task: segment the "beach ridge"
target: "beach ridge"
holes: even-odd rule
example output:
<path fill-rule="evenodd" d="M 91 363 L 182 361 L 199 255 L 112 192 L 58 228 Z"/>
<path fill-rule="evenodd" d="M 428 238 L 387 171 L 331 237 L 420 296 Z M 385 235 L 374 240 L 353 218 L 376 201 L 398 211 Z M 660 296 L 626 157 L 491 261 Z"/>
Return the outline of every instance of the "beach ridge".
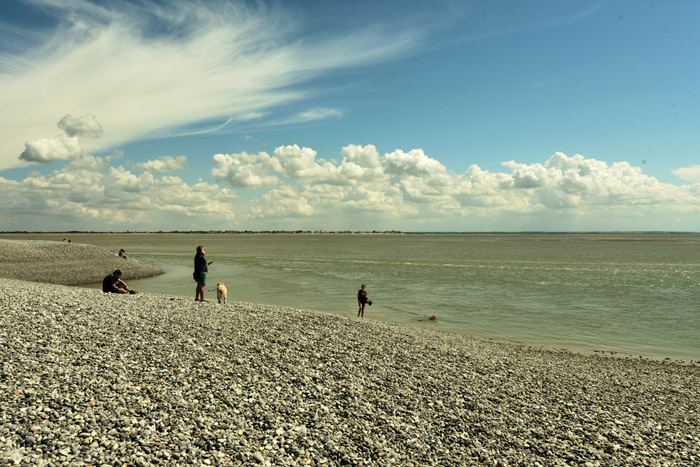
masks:
<path fill-rule="evenodd" d="M 122 270 L 122 279 L 127 280 L 156 276 L 165 273 L 162 269 L 131 259 L 119 258 L 116 253 L 95 245 L 42 240 L 24 240 L 0 239 L 0 278 L 7 278 L 46 283 L 68 285 L 77 285 L 101 282 L 105 276 L 117 269 Z"/>

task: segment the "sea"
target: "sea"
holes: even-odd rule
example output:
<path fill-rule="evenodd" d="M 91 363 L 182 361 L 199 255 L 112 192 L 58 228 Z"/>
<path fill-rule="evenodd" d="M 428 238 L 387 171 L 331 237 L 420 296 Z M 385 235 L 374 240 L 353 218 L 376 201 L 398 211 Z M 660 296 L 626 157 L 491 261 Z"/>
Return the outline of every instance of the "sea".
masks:
<path fill-rule="evenodd" d="M 583 352 L 603 352 L 614 355 L 700 362 L 700 234 L 650 233 L 408 234 L 310 233 L 136 233 L 62 234 L 24 234 L 20 238 L 63 240 L 98 245 L 115 252 L 125 248 L 128 257 L 160 267 L 167 273 L 153 278 L 129 281 L 130 286 L 137 291 L 194 297 L 193 259 L 198 245 L 205 246 L 209 268 L 205 299 L 216 301 L 215 283 L 225 282 L 230 300 L 301 308 L 357 317 L 357 290 L 365 283 L 373 304 L 365 309 L 365 319 L 381 320 L 504 341 Z"/>

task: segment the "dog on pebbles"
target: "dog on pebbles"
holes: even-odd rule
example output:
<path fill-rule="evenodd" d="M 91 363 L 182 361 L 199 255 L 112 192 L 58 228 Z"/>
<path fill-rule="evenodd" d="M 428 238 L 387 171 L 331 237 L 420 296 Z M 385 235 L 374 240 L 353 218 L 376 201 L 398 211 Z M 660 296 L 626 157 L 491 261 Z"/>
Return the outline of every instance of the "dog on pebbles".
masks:
<path fill-rule="evenodd" d="M 218 304 L 219 303 L 224 303 L 225 305 L 227 298 L 227 289 L 224 283 L 220 282 L 216 286 Z"/>

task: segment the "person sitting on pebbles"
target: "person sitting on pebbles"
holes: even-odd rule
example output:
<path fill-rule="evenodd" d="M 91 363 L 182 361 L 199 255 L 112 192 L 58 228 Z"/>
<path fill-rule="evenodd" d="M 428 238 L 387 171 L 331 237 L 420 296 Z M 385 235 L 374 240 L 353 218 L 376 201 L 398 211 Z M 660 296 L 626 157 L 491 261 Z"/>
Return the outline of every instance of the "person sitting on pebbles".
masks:
<path fill-rule="evenodd" d="M 132 294 L 137 293 L 129 288 L 125 282 L 120 279 L 122 272 L 117 269 L 113 273 L 106 276 L 103 281 L 103 286 L 102 288 L 104 293 L 128 293 Z"/>
<path fill-rule="evenodd" d="M 128 259 L 128 257 L 125 253 L 125 250 L 121 248 L 118 254 L 119 257 L 124 259 Z"/>

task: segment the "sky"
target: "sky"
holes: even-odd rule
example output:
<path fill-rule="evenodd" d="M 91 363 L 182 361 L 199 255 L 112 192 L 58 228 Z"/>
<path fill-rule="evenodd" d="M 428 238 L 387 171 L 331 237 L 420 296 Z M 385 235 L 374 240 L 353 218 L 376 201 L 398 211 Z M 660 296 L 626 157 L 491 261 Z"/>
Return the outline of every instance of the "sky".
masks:
<path fill-rule="evenodd" d="M 0 231 L 317 230 L 496 231 L 700 231 L 700 28 L 700 3 L 693 0 L 656 1 L 542 0 L 369 1 L 339 2 L 319 0 L 277 1 L 3 0 L 0 13 Z"/>

